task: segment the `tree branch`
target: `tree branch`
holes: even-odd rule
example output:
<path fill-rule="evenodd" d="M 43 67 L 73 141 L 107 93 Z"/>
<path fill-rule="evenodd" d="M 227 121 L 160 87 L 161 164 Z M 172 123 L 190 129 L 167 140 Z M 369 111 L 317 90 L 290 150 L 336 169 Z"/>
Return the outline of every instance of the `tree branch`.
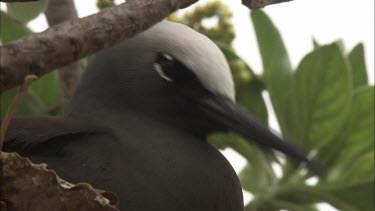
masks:
<path fill-rule="evenodd" d="M 198 1 L 199 0 L 130 0 L 117 6 L 104 9 L 98 13 L 87 17 L 76 20 L 71 20 L 51 27 L 41 33 L 37 33 L 15 41 L 0 47 L 0 93 L 21 84 L 25 76 L 29 74 L 34 74 L 40 76 L 52 70 L 71 63 L 100 50 L 111 46 L 121 41 L 128 39 L 152 26 L 166 17 L 177 9 L 184 8 Z M 262 8 L 267 5 L 290 1 L 292 0 L 242 0 L 242 3 L 252 9 Z M 67 79 L 67 87 L 75 87 L 75 82 L 71 83 Z M 65 68 L 76 69 L 80 69 L 73 66 Z M 71 95 L 71 91 L 67 91 L 68 97 Z M 76 81 L 74 74 L 72 81 Z M 26 0 L 12 0 L 15 1 L 28 1 Z M 1 1 L 12 1 L 10 0 L 0 0 Z M 61 76 L 70 78 L 71 76 Z"/>
<path fill-rule="evenodd" d="M 0 0 L 0 2 L 14 3 L 17 2 L 26 2 L 39 1 L 37 0 Z"/>
<path fill-rule="evenodd" d="M 291 1 L 293 0 L 242 0 L 242 4 L 243 4 L 251 9 L 256 9 L 263 8 L 268 5 L 273 4 L 281 3 Z"/>
<path fill-rule="evenodd" d="M 44 32 L 33 34 L 0 47 L 0 92 L 14 87 L 22 83 L 24 77 L 29 74 L 33 74 L 40 76 L 54 69 L 70 63 L 103 49 L 111 46 L 119 42 L 130 38 L 138 33 L 143 31 L 162 20 L 177 9 L 186 7 L 196 2 L 198 0 L 132 0 L 117 6 L 104 9 L 96 14 L 76 20 L 67 21 L 49 28 Z"/>
<path fill-rule="evenodd" d="M 62 110 L 64 111 L 69 101 L 73 94 L 87 63 L 87 59 L 81 59 L 66 66 L 59 68 L 58 72 L 59 74 L 59 78 L 61 106 Z M 45 11 L 45 15 L 49 26 L 52 26 L 68 20 L 78 19 L 78 15 L 73 0 L 49 0 L 48 6 Z"/>

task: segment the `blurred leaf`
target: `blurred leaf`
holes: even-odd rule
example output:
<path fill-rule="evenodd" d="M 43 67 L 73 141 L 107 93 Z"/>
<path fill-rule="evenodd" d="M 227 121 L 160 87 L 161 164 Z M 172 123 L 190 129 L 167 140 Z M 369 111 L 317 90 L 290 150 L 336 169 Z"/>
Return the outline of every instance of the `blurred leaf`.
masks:
<path fill-rule="evenodd" d="M 256 193 L 259 188 L 259 185 L 263 182 L 258 180 L 262 180 L 262 178 L 258 177 L 258 173 L 257 172 L 251 165 L 247 164 L 244 169 L 240 172 L 238 176 L 240 180 L 242 188 L 247 191 L 251 192 L 252 193 Z"/>
<path fill-rule="evenodd" d="M 251 83 L 249 84 L 245 84 L 237 88 L 237 99 L 239 103 L 243 106 L 253 115 L 259 120 L 265 124 L 267 125 L 268 123 L 268 115 L 265 103 L 262 96 L 261 91 L 257 88 L 255 83 Z"/>
<path fill-rule="evenodd" d="M 268 188 L 270 184 L 274 183 L 276 178 L 275 174 L 267 158 L 263 152 L 258 147 L 253 144 L 251 144 L 240 136 L 236 134 L 232 133 L 227 134 L 216 134 L 210 137 L 210 142 L 222 149 L 226 147 L 230 147 L 236 151 L 248 160 L 249 164 L 254 171 L 256 175 L 252 174 L 253 175 L 247 175 L 247 172 L 241 173 L 243 176 L 243 178 L 250 178 L 253 180 L 257 181 L 256 188 L 255 190 L 250 187 L 246 187 L 250 192 L 257 191 L 261 188 Z"/>
<path fill-rule="evenodd" d="M 339 48 L 341 52 L 346 52 L 346 49 L 344 41 L 342 39 L 338 39 L 338 40 L 334 42 Z"/>
<path fill-rule="evenodd" d="M 331 188 L 327 191 L 336 198 L 342 200 L 340 201 L 345 202 L 347 203 L 358 211 L 373 211 L 374 209 L 374 180 L 366 182 L 363 183 L 350 186 L 340 186 L 336 188 Z M 331 204 L 334 205 L 336 204 Z"/>
<path fill-rule="evenodd" d="M 26 23 L 35 18 L 41 13 L 43 12 L 46 7 L 48 3 L 48 0 L 40 0 L 36 1 L 28 2 L 23 2 L 7 3 L 7 10 L 10 15 L 14 18 L 22 23 L 26 24 Z"/>
<path fill-rule="evenodd" d="M 299 142 L 308 149 L 315 149 L 323 146 L 332 141 L 335 136 L 339 133 L 347 117 L 349 112 L 352 94 L 352 87 L 349 69 L 343 56 L 337 44 L 335 43 L 318 49 L 307 55 L 301 62 L 294 77 L 293 86 L 293 92 L 292 99 L 294 102 L 292 109 L 288 113 L 292 119 L 293 125 L 293 131 L 296 137 L 295 141 Z"/>
<path fill-rule="evenodd" d="M 192 12 L 186 12 L 182 17 L 175 13 L 168 17 L 170 21 L 182 23 L 201 33 L 205 35 L 214 41 L 224 43 L 230 46 L 234 40 L 235 34 L 233 26 L 231 22 L 232 13 L 228 7 L 220 1 L 212 1 L 200 6 L 196 6 Z M 212 26 L 205 24 L 206 19 L 211 21 L 217 19 L 217 23 Z"/>
<path fill-rule="evenodd" d="M 271 21 L 262 10 L 251 11 L 251 16 L 257 37 L 259 48 L 262 57 L 264 72 L 264 81 L 270 96 L 279 124 L 284 135 L 288 135 L 288 126 L 286 120 L 285 122 L 286 101 L 289 91 L 289 87 L 292 74 L 292 70 L 288 55 L 280 34 Z"/>
<path fill-rule="evenodd" d="M 354 183 L 375 178 L 374 177 L 374 156 L 373 158 L 374 150 L 374 114 L 374 86 L 364 86 L 355 90 L 353 97 L 351 112 L 347 121 L 341 132 L 334 143 L 326 150 L 327 156 L 323 156 L 332 169 L 329 179 L 338 182 L 345 184 L 354 184 Z"/>
<path fill-rule="evenodd" d="M 337 178 L 338 181 L 332 181 L 333 184 L 340 182 L 341 186 L 342 185 L 356 184 L 364 181 L 373 180 L 374 178 L 374 148 L 367 148 L 360 152 L 356 156 L 352 156 L 353 159 L 340 165 L 341 169 L 341 177 Z"/>
<path fill-rule="evenodd" d="M 368 194 L 372 194 L 368 190 L 372 188 L 367 186 L 367 190 L 362 191 L 357 188 L 362 187 L 363 184 L 356 186 L 347 186 L 345 187 L 341 186 L 339 190 L 334 186 L 326 185 L 328 186 L 316 187 L 303 185 L 293 184 L 288 184 L 278 190 L 275 194 L 275 200 L 280 201 L 286 201 L 298 205 L 304 205 L 304 206 L 322 202 L 326 202 L 330 204 L 336 208 L 340 210 L 347 211 L 366 211 L 360 208 L 363 206 L 357 204 L 364 203 L 367 207 L 371 195 Z M 347 200 L 346 196 L 347 197 L 351 190 L 356 190 L 356 193 L 353 193 L 353 196 L 356 195 L 352 200 Z M 354 200 L 358 200 L 353 203 Z M 367 183 L 368 185 L 371 183 Z"/>
<path fill-rule="evenodd" d="M 271 202 L 276 209 L 278 210 L 282 210 L 299 211 L 320 211 L 313 205 L 304 205 L 294 203 L 287 201 L 280 201 L 276 200 Z"/>
<path fill-rule="evenodd" d="M 114 0 L 97 0 L 96 6 L 101 10 L 108 7 L 114 6 L 115 4 Z"/>
<path fill-rule="evenodd" d="M 0 35 L 2 43 L 5 44 L 13 40 L 20 38 L 29 34 L 33 32 L 28 28 L 14 19 L 8 14 L 3 11 L 0 11 Z"/>
<path fill-rule="evenodd" d="M 47 108 L 46 106 L 39 97 L 39 96 L 34 93 L 30 88 L 25 95 L 20 105 L 17 109 L 14 114 L 16 116 L 25 116 L 42 115 L 46 115 L 47 113 Z M 18 88 L 14 88 L 14 89 L 9 90 L 1 94 L 0 99 L 1 97 L 0 112 L 2 118 L 5 114 L 16 93 L 18 92 Z"/>
<path fill-rule="evenodd" d="M 314 37 L 312 40 L 314 49 L 316 49 L 320 47 L 320 45 Z"/>
<path fill-rule="evenodd" d="M 59 94 L 58 75 L 56 71 L 53 71 L 47 74 L 37 80 L 32 84 L 31 89 L 35 92 L 48 107 L 55 105 L 57 102 Z"/>
<path fill-rule="evenodd" d="M 368 83 L 368 79 L 364 53 L 364 47 L 362 43 L 359 44 L 353 48 L 353 50 L 349 53 L 348 58 L 349 59 L 353 74 L 353 84 L 354 88 L 369 84 Z"/>

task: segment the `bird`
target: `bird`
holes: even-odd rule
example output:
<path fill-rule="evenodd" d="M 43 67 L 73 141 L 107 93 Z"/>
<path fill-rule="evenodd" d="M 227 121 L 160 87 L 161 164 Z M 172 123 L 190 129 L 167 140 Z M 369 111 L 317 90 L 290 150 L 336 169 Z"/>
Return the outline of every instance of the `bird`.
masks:
<path fill-rule="evenodd" d="M 241 135 L 249 142 L 285 153 L 300 162 L 311 163 L 312 161 L 303 149 L 281 138 L 235 102 L 235 92 L 233 79 L 226 58 L 217 46 L 206 36 L 182 24 L 170 22 L 164 20 L 132 38 L 96 54 L 90 62 L 85 71 L 64 117 L 25 117 L 12 119 L 5 140 L 4 151 L 15 151 L 37 163 L 46 163 L 63 178 L 71 182 L 87 182 L 97 188 L 114 192 L 120 197 L 120 210 L 135 211 L 161 210 L 166 211 L 244 211 L 244 206 L 241 186 L 235 171 L 223 155 L 206 140 L 211 133 L 232 131 Z"/>

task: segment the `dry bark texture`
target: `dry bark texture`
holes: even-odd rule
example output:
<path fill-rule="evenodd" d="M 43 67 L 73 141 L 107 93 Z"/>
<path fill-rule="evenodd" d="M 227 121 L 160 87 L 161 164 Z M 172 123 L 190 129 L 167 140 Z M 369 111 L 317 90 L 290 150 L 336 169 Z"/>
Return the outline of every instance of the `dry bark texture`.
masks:
<path fill-rule="evenodd" d="M 0 93 L 21 84 L 24 77 L 29 74 L 33 74 L 40 76 L 52 70 L 76 61 L 88 55 L 127 39 L 145 30 L 166 17 L 177 9 L 186 7 L 196 2 L 198 0 L 128 0 L 127 2 L 117 6 L 105 9 L 96 14 L 81 19 L 68 21 L 51 27 L 44 32 L 31 35 L 0 47 Z M 267 5 L 289 1 L 291 0 L 242 0 L 242 3 L 252 9 L 262 8 Z M 62 73 L 67 80 L 66 87 L 74 90 L 76 74 L 69 73 L 67 76 Z M 82 62 L 67 68 L 76 69 L 81 69 Z M 70 97 L 71 92 L 67 91 L 67 96 Z"/>
<path fill-rule="evenodd" d="M 0 2 L 5 2 L 9 3 L 18 2 L 26 2 L 37 1 L 39 0 L 0 0 Z"/>
<path fill-rule="evenodd" d="M 60 101 L 62 110 L 65 111 L 69 101 L 73 95 L 76 87 L 84 70 L 87 63 L 87 59 L 83 59 L 79 60 L 58 69 L 59 76 L 60 94 Z M 78 15 L 73 0 L 49 0 L 48 6 L 45 11 L 45 15 L 49 26 L 52 26 L 68 20 L 78 19 Z"/>
<path fill-rule="evenodd" d="M 119 42 L 130 38 L 136 34 L 145 30 L 163 19 L 176 10 L 190 5 L 198 0 L 132 0 L 114 7 L 101 10 L 99 13 L 80 19 L 67 21 L 49 28 L 43 32 L 34 34 L 7 44 L 1 47 L 0 52 L 1 56 L 0 65 L 0 92 L 14 87 L 22 83 L 25 75 L 32 74 L 40 76 L 54 69 L 73 62 L 95 52 L 113 45 Z"/>
<path fill-rule="evenodd" d="M 268 5 L 273 4 L 285 2 L 289 1 L 293 1 L 291 0 L 242 0 L 242 2 L 243 4 L 251 9 L 256 9 L 263 8 Z"/>
<path fill-rule="evenodd" d="M 57 176 L 55 172 L 47 169 L 45 164 L 40 164 L 36 165 L 31 163 L 28 159 L 20 157 L 17 153 L 9 153 L 1 152 L 0 156 L 0 160 L 2 168 L 1 189 L 1 195 L 0 206 L 1 210 L 16 211 L 22 211 L 26 210 L 33 211 L 43 211 L 48 210 L 61 211 L 65 210 L 96 211 L 118 211 L 117 207 L 120 201 L 115 194 L 95 189 L 88 184 L 82 183 L 74 185 L 63 180 Z"/>

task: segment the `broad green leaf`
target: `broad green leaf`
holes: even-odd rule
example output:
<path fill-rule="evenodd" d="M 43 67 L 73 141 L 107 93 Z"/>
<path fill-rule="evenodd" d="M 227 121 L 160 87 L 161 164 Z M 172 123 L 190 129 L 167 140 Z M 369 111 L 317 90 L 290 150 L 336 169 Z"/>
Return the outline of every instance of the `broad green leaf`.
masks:
<path fill-rule="evenodd" d="M 251 83 L 249 84 L 242 84 L 244 85 L 238 87 L 237 90 L 237 99 L 238 103 L 245 107 L 247 110 L 259 120 L 263 122 L 263 123 L 267 125 L 268 123 L 268 115 L 266 106 L 262 96 L 261 92 L 255 83 Z"/>
<path fill-rule="evenodd" d="M 44 11 L 48 3 L 48 0 L 37 0 L 39 1 L 23 2 L 7 3 L 7 10 L 10 15 L 14 18 L 22 23 L 26 24 L 26 23 L 35 18 L 41 13 Z"/>
<path fill-rule="evenodd" d="M 351 184 L 363 180 L 374 179 L 374 174 L 373 170 L 374 166 L 374 158 L 370 155 L 374 153 L 374 114 L 374 86 L 364 86 L 357 89 L 354 92 L 351 111 L 347 121 L 341 132 L 335 140 L 335 142 L 324 148 L 321 156 L 332 169 L 329 179 L 332 180 L 338 180 L 346 184 L 350 183 Z"/>
<path fill-rule="evenodd" d="M 342 174 L 336 178 L 339 181 L 331 181 L 332 183 L 336 183 L 340 185 L 344 185 L 355 184 L 365 181 L 372 180 L 370 179 L 374 180 L 374 148 L 365 148 L 364 151 L 360 151 L 357 155 L 358 156 L 353 156 L 354 159 L 347 161 L 340 165 L 341 169 L 338 171 Z"/>
<path fill-rule="evenodd" d="M 251 11 L 251 16 L 258 42 L 260 52 L 262 57 L 264 72 L 264 81 L 268 91 L 280 126 L 284 135 L 288 135 L 287 123 L 285 120 L 286 102 L 289 91 L 289 87 L 292 74 L 292 69 L 286 49 L 280 34 L 271 21 L 262 10 Z"/>
<path fill-rule="evenodd" d="M 256 191 L 260 188 L 267 188 L 271 184 L 273 184 L 276 178 L 269 161 L 264 153 L 261 149 L 254 145 L 249 143 L 249 142 L 238 135 L 233 133 L 227 134 L 216 134 L 210 137 L 210 142 L 221 149 L 228 147 L 232 148 L 248 160 L 249 164 L 247 165 L 251 165 L 251 168 L 254 169 L 255 174 L 250 175 L 246 175 L 246 173 L 242 173 L 244 179 L 245 178 L 252 179 L 257 181 L 256 188 L 257 189 L 253 189 L 249 187 L 243 187 L 252 192 Z"/>
<path fill-rule="evenodd" d="M 351 211 L 363 211 L 355 204 L 360 202 L 353 203 L 345 199 L 339 196 L 338 192 L 342 191 L 346 191 L 351 189 L 354 187 L 343 187 L 339 190 L 334 186 L 314 187 L 310 186 L 295 184 L 289 184 L 277 190 L 274 195 L 276 201 L 286 201 L 298 205 L 309 205 L 322 202 L 326 202 L 330 204 L 340 210 Z M 356 194 L 361 195 L 368 192 L 367 190 L 362 192 L 358 190 Z M 368 198 L 364 196 L 363 200 L 368 200 Z"/>
<path fill-rule="evenodd" d="M 361 43 L 356 46 L 353 49 L 349 54 L 348 57 L 352 69 L 353 77 L 353 84 L 354 88 L 369 84 L 368 83 L 368 79 L 366 66 L 365 62 L 364 51 L 364 47 L 362 43 Z"/>
<path fill-rule="evenodd" d="M 262 184 L 263 177 L 262 179 L 259 174 L 251 165 L 252 164 L 247 164 L 244 169 L 240 172 L 238 176 L 240 180 L 242 188 L 247 191 L 251 192 L 252 193 L 256 193 L 259 189 L 260 188 L 259 185 Z"/>
<path fill-rule="evenodd" d="M 283 201 L 273 200 L 275 201 L 271 201 L 271 203 L 276 210 L 282 210 L 299 211 L 319 211 L 314 205 L 310 205 L 298 204 L 287 201 Z"/>
<path fill-rule="evenodd" d="M 332 141 L 335 136 L 339 133 L 349 113 L 352 94 L 352 85 L 350 75 L 350 70 L 337 44 L 332 44 L 320 48 L 307 55 L 301 62 L 298 68 L 293 81 L 293 93 L 291 96 L 294 102 L 289 114 L 293 122 L 293 131 L 296 137 L 295 141 L 299 142 L 307 149 L 315 149 L 323 146 Z"/>
<path fill-rule="evenodd" d="M 0 11 L 0 35 L 2 43 L 5 44 L 13 40 L 20 38 L 29 34 L 33 32 L 32 31 L 22 24 L 17 21 L 8 14 L 3 11 Z"/>
<path fill-rule="evenodd" d="M 337 199 L 347 203 L 348 204 L 356 210 L 361 211 L 373 211 L 374 209 L 374 180 L 371 181 L 365 182 L 363 182 L 363 183 L 350 186 L 340 186 L 336 188 L 329 188 L 327 191 L 333 196 Z M 331 203 L 334 207 L 335 205 L 336 204 Z M 335 206 L 338 208 L 341 208 L 339 207 Z"/>
<path fill-rule="evenodd" d="M 25 116 L 42 115 L 46 115 L 47 113 L 47 108 L 38 95 L 36 95 L 30 88 L 25 95 L 21 103 L 14 113 L 15 116 Z M 15 95 L 18 91 L 18 88 L 15 88 L 2 93 L 0 97 L 1 101 L 0 105 L 1 111 L 0 110 L 1 117 L 5 117 L 4 116 L 10 105 Z"/>
<path fill-rule="evenodd" d="M 33 83 L 31 87 L 32 89 L 41 99 L 48 107 L 50 107 L 56 104 L 58 99 L 59 93 L 59 85 L 58 76 L 56 70 L 45 75 L 34 82 Z"/>
<path fill-rule="evenodd" d="M 320 45 L 314 37 L 312 41 L 314 49 L 317 49 L 321 46 Z"/>

